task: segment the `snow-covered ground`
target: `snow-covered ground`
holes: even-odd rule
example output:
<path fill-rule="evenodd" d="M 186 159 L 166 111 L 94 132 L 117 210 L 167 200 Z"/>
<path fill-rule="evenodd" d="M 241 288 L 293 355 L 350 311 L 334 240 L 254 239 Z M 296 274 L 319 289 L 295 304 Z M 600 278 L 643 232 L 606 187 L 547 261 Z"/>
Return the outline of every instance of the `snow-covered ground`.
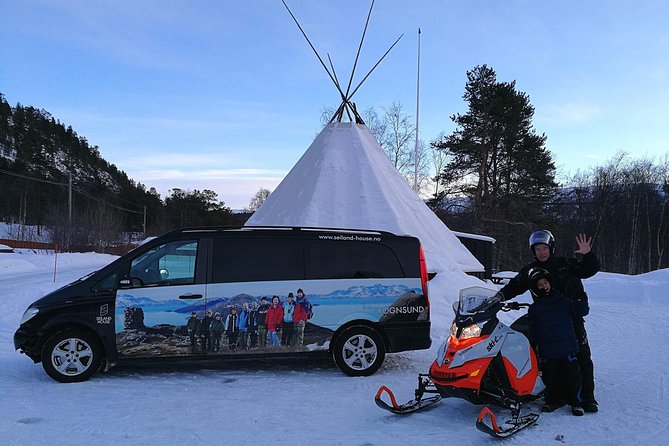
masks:
<path fill-rule="evenodd" d="M 0 222 L 0 239 L 9 239 L 26 241 L 47 242 L 51 241 L 51 235 L 49 229 L 43 226 L 22 225 L 17 223 L 12 223 Z"/>
<path fill-rule="evenodd" d="M 39 255 L 20 250 L 12 254 L 0 253 L 0 445 L 64 444 L 77 445 L 289 444 L 404 445 L 491 444 L 497 442 L 476 430 L 474 423 L 480 408 L 459 400 L 444 400 L 432 410 L 403 417 L 391 415 L 375 407 L 373 396 L 382 383 L 394 390 L 399 400 L 411 400 L 417 373 L 427 371 L 450 324 L 452 315 L 450 305 L 460 288 L 474 283 L 467 278 L 456 284 L 451 278 L 437 276 L 430 285 L 434 343 L 431 350 L 389 355 L 380 371 L 368 378 L 345 377 L 331 363 L 313 364 L 266 363 L 259 367 L 240 365 L 210 369 L 184 367 L 116 369 L 79 384 L 60 384 L 50 379 L 37 364 L 14 350 L 12 338 L 24 309 L 38 297 L 112 261 L 112 256 L 93 254 L 60 254 L 54 283 L 54 255 Z M 590 298 L 591 314 L 586 318 L 593 354 L 600 412 L 575 418 L 565 408 L 553 414 L 543 414 L 536 425 L 502 442 L 506 445 L 582 444 L 613 445 L 661 444 L 664 438 L 669 410 L 667 391 L 669 350 L 665 337 L 669 332 L 669 269 L 637 276 L 600 273 L 585 282 Z"/>

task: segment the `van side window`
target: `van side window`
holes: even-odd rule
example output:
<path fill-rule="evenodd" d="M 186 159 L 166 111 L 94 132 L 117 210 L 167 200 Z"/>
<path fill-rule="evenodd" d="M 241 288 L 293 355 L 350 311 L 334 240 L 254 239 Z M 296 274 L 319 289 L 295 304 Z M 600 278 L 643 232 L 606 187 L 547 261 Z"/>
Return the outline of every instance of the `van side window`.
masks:
<path fill-rule="evenodd" d="M 284 280 L 299 280 L 304 279 L 304 255 L 301 241 L 297 240 L 263 239 L 233 239 L 219 238 L 214 240 L 212 261 L 213 275 L 213 282 L 277 281 Z"/>
<path fill-rule="evenodd" d="M 306 273 L 306 279 L 335 279 L 358 278 L 400 278 L 405 276 L 398 259 L 392 249 L 385 245 L 373 243 L 345 242 L 331 242 L 309 243 L 307 250 Z"/>
<path fill-rule="evenodd" d="M 170 242 L 156 247 L 142 254 L 131 261 L 130 274 L 131 278 L 141 280 L 141 286 L 159 286 L 192 284 L 195 280 L 195 274 L 197 247 L 197 241 L 190 240 Z"/>

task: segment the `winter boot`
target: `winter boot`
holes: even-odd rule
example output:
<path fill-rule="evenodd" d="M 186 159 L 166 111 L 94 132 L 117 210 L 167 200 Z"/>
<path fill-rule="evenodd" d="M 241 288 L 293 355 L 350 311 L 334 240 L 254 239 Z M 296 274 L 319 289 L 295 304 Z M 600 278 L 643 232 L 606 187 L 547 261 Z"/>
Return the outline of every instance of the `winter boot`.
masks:
<path fill-rule="evenodd" d="M 584 415 L 584 411 L 583 407 L 579 406 L 573 406 L 571 407 L 572 411 L 572 414 L 575 416 L 582 416 Z"/>
<path fill-rule="evenodd" d="M 553 412 L 562 406 L 561 404 L 553 403 L 546 403 L 541 409 L 542 412 L 544 412 L 548 413 Z"/>
<path fill-rule="evenodd" d="M 583 403 L 583 410 L 586 412 L 590 413 L 594 413 L 598 412 L 598 405 L 596 402 L 592 402 L 588 401 Z"/>

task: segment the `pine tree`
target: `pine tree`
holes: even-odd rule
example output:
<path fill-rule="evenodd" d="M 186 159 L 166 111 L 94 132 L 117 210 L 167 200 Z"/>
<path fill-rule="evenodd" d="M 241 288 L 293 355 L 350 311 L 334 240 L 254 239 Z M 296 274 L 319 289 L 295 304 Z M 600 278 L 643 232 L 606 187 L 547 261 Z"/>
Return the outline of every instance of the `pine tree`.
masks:
<path fill-rule="evenodd" d="M 473 211 L 480 221 L 501 220 L 513 220 L 516 213 L 523 212 L 523 219 L 527 220 L 527 212 L 536 215 L 541 209 L 540 205 L 556 190 L 555 167 L 551 154 L 545 146 L 546 136 L 536 134 L 532 125 L 534 109 L 525 93 L 516 91 L 515 82 L 498 82 L 495 71 L 483 64 L 467 72 L 467 82 L 463 98 L 468 104 L 468 112 L 462 115 L 456 114 L 450 118 L 458 125 L 454 132 L 439 142 L 434 143 L 434 147 L 447 153 L 449 160 L 439 177 L 443 188 L 442 197 L 448 194 L 469 197 Z"/>

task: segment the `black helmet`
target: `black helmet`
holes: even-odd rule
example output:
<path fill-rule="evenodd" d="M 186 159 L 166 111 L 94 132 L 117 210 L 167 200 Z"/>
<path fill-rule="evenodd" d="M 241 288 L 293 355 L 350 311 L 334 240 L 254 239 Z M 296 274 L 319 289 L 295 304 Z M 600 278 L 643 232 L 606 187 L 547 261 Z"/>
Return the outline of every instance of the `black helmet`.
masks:
<path fill-rule="evenodd" d="M 552 275 L 546 270 L 541 268 L 531 268 L 528 272 L 528 278 L 530 281 L 530 290 L 534 297 L 539 296 L 543 294 L 543 292 L 539 290 L 537 284 L 540 279 L 546 279 L 551 286 L 551 290 L 554 287 Z"/>
<path fill-rule="evenodd" d="M 534 254 L 534 249 L 535 245 L 540 244 L 545 244 L 550 247 L 551 255 L 553 252 L 555 243 L 555 239 L 553 235 L 550 231 L 546 230 L 541 230 L 533 232 L 530 236 L 529 241 L 529 247 Z"/>

